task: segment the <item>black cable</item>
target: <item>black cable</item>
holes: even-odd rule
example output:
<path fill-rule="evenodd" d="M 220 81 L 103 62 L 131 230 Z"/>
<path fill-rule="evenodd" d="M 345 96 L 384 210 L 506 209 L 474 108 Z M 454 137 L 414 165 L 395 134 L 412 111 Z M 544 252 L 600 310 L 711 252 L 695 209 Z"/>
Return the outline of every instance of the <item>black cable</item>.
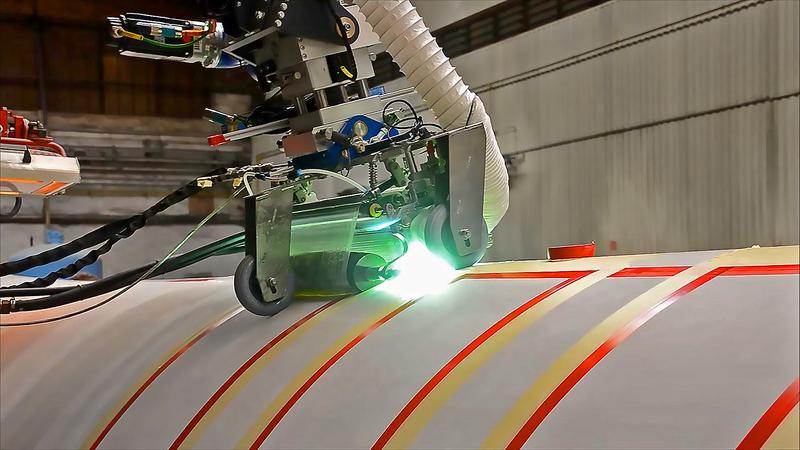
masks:
<path fill-rule="evenodd" d="M 110 251 L 114 244 L 123 238 L 122 234 L 117 234 L 101 246 L 93 250 L 74 262 L 42 277 L 15 285 L 0 288 L 0 289 L 33 288 L 45 287 L 53 284 L 56 280 L 68 278 L 78 273 L 82 268 L 95 262 L 102 255 Z"/>
<path fill-rule="evenodd" d="M 50 290 L 58 290 L 55 294 L 44 297 L 26 300 L 21 300 L 14 303 L 11 312 L 29 311 L 53 308 L 98 296 L 129 285 L 133 283 L 154 266 L 158 262 L 152 262 L 91 283 L 63 288 L 50 288 Z M 168 259 L 147 278 L 151 278 L 183 268 L 213 256 L 219 256 L 243 251 L 244 233 L 236 234 L 186 253 Z M 14 291 L 2 290 L 0 297 L 6 297 Z M 101 302 L 80 312 L 86 312 L 104 304 Z M 21 324 L 0 324 L 0 326 L 20 326 Z M 16 296 L 29 295 L 35 295 L 26 291 Z M 58 316 L 58 320 L 76 315 Z M 54 320 L 45 319 L 45 322 L 37 321 L 37 323 L 43 323 Z"/>
<path fill-rule="evenodd" d="M 16 261 L 12 261 L 0 264 L 0 276 L 18 273 L 31 268 L 57 261 L 65 257 L 107 241 L 113 240 L 116 235 L 122 236 L 111 243 L 107 251 L 119 240 L 130 236 L 137 230 L 145 226 L 148 220 L 155 215 L 195 194 L 201 189 L 196 179 L 171 193 L 143 212 L 124 219 L 119 220 L 103 226 L 81 237 L 61 246 Z M 216 169 L 205 176 L 212 176 L 225 173 L 226 169 Z M 83 266 L 76 262 L 72 270 L 80 270 Z"/>
<path fill-rule="evenodd" d="M 198 252 L 206 247 L 174 257 L 169 260 L 160 268 L 147 278 L 152 278 L 184 268 L 208 258 L 242 252 L 244 248 L 243 244 L 234 244 L 217 250 Z M 6 288 L 0 289 L 0 298 L 18 297 L 49 296 L 62 293 L 77 288 L 86 287 L 93 283 L 86 283 L 81 285 L 37 288 Z M 149 263 L 102 279 L 94 282 L 104 281 L 112 286 L 121 279 L 126 282 L 122 286 L 129 284 L 128 279 L 140 275 L 151 268 L 153 263 Z M 117 288 L 104 287 L 102 293 L 106 293 Z M 238 234 L 225 239 L 238 236 Z"/>
<path fill-rule="evenodd" d="M 409 130 L 418 129 L 423 123 L 421 117 L 407 117 L 396 122 L 390 127 L 398 130 Z M 401 125 L 404 123 L 409 121 L 414 121 L 414 125 L 407 126 Z"/>
<path fill-rule="evenodd" d="M 381 114 L 381 118 L 384 125 L 387 129 L 387 140 L 391 143 L 397 143 L 399 140 L 392 138 L 389 134 L 393 129 L 398 130 L 411 130 L 408 132 L 403 134 L 402 136 L 408 135 L 409 139 L 419 135 L 419 131 L 425 124 L 421 116 L 419 116 L 411 103 L 403 99 L 395 99 L 387 103 L 384 107 Z M 412 115 L 411 117 L 407 117 L 389 125 L 386 114 L 389 107 L 396 103 L 401 103 L 408 107 Z M 407 126 L 401 125 L 404 123 L 413 120 L 415 125 Z M 401 136 L 396 136 L 395 138 L 399 138 Z"/>
<path fill-rule="evenodd" d="M 472 100 L 471 103 L 470 108 L 467 119 L 466 120 L 465 126 L 468 126 L 474 109 L 476 98 L 477 100 L 477 95 L 474 95 Z"/>
<path fill-rule="evenodd" d="M 351 69 L 347 69 L 351 72 L 351 76 L 343 72 L 344 75 L 351 81 L 355 81 L 358 77 L 357 64 L 351 45 L 347 36 L 347 32 L 341 16 L 337 15 L 334 6 L 334 2 L 338 2 L 338 0 L 331 0 L 326 3 L 334 19 L 336 27 L 338 28 L 340 36 L 341 36 L 348 55 L 352 63 Z"/>
<path fill-rule="evenodd" d="M 396 103 L 401 103 L 407 106 L 415 119 L 419 119 L 420 117 L 411 103 L 403 99 L 395 99 L 388 102 L 384 107 L 382 111 L 381 117 L 382 121 L 386 126 L 392 128 L 390 127 L 394 127 L 388 123 L 386 113 L 390 106 Z M 411 118 L 406 118 L 406 120 Z"/>
<path fill-rule="evenodd" d="M 0 265 L 0 276 L 18 273 L 31 268 L 57 261 L 72 254 L 98 244 L 108 239 L 110 235 L 119 231 L 122 226 L 122 221 L 118 221 L 105 225 L 81 237 L 61 246 L 15 261 L 10 261 Z"/>
<path fill-rule="evenodd" d="M 425 127 L 435 127 L 439 129 L 440 131 L 445 132 L 447 131 L 441 126 L 437 124 L 433 123 L 422 123 L 422 126 Z"/>
<path fill-rule="evenodd" d="M 413 130 L 405 133 L 398 135 L 393 138 L 385 139 L 372 143 L 366 145 L 365 150 L 369 154 L 380 151 L 383 151 L 398 143 L 414 138 Z"/>
<path fill-rule="evenodd" d="M 0 290 L 0 298 L 5 297 L 43 296 L 50 295 L 67 291 L 76 286 L 64 286 L 60 287 L 27 288 L 11 288 Z"/>

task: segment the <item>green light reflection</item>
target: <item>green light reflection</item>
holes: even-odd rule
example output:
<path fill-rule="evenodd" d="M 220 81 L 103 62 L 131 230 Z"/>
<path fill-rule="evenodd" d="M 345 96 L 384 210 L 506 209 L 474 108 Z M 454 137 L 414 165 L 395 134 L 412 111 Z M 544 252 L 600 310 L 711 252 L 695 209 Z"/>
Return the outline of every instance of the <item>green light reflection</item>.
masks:
<path fill-rule="evenodd" d="M 380 291 L 404 299 L 418 298 L 424 295 L 443 291 L 458 275 L 458 271 L 453 268 L 447 261 L 427 249 L 425 245 L 417 240 L 409 243 L 407 253 L 391 264 L 390 269 L 395 275 L 375 288 Z"/>

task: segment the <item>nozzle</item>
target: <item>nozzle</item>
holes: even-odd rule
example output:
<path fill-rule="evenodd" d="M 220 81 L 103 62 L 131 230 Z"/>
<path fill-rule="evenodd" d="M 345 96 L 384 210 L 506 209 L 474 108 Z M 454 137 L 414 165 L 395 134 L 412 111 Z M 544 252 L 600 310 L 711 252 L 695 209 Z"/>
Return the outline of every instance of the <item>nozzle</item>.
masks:
<path fill-rule="evenodd" d="M 396 277 L 400 272 L 399 270 L 393 269 L 387 266 L 385 266 L 379 269 L 379 275 L 382 279 L 387 280 Z"/>

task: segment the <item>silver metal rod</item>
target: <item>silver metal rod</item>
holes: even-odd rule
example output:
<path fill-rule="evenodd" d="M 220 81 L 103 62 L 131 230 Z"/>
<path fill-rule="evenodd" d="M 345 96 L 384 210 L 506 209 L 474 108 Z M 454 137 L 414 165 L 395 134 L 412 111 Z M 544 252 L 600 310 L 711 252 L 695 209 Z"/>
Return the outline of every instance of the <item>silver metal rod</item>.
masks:
<path fill-rule="evenodd" d="M 369 87 L 367 81 L 364 79 L 356 81 L 356 85 L 357 93 L 359 98 L 367 98 L 369 95 Z"/>
<path fill-rule="evenodd" d="M 418 168 L 417 168 L 415 159 L 413 153 L 410 149 L 410 145 L 406 144 L 403 149 L 405 159 L 407 163 L 409 169 L 412 174 L 418 173 Z"/>
<path fill-rule="evenodd" d="M 343 103 L 348 102 L 349 100 L 347 89 L 345 85 L 339 85 L 338 87 L 341 98 Z"/>
<path fill-rule="evenodd" d="M 295 106 L 299 115 L 301 115 L 307 113 L 306 102 L 305 104 L 305 100 L 302 96 L 300 97 L 296 97 L 294 100 Z"/>
<path fill-rule="evenodd" d="M 316 100 L 317 106 L 318 110 L 319 109 L 325 108 L 329 106 L 327 95 L 323 89 L 314 91 L 314 96 Z"/>

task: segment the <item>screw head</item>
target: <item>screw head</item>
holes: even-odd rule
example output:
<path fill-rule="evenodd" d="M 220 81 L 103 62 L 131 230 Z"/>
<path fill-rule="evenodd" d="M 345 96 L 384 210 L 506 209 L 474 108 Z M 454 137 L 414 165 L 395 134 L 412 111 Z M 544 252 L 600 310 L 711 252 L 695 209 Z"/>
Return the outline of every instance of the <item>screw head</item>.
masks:
<path fill-rule="evenodd" d="M 268 287 L 273 294 L 277 294 L 277 280 L 273 277 L 269 277 L 266 283 Z"/>
<path fill-rule="evenodd" d="M 255 17 L 260 20 L 264 18 L 265 16 L 265 12 L 260 10 L 255 12 Z"/>
<path fill-rule="evenodd" d="M 368 126 L 364 121 L 358 120 L 353 124 L 352 129 L 354 134 L 358 136 L 363 138 L 368 132 L 369 131 Z"/>

